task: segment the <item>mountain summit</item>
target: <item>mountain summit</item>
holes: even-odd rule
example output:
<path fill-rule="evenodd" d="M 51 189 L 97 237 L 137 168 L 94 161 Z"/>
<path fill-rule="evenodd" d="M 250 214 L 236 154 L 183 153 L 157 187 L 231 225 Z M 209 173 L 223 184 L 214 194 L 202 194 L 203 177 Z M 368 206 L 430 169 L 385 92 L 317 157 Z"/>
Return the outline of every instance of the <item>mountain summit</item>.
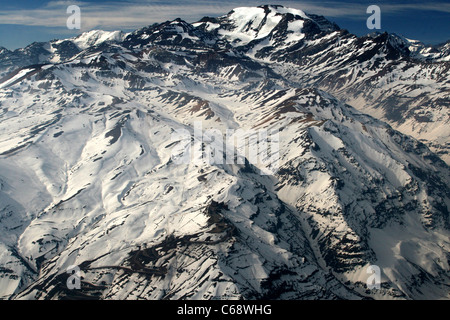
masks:
<path fill-rule="evenodd" d="M 282 6 L 272 6 L 266 5 L 258 7 L 246 7 L 236 8 L 226 15 L 216 19 L 212 18 L 205 18 L 194 26 L 201 28 L 209 32 L 213 32 L 221 38 L 225 39 L 234 46 L 243 46 L 247 45 L 251 42 L 267 38 L 274 39 L 282 37 L 290 43 L 301 39 L 306 36 L 312 36 L 312 33 L 325 32 L 331 32 L 339 29 L 336 25 L 329 22 L 324 18 L 313 15 L 309 16 L 300 10 L 286 8 Z"/>

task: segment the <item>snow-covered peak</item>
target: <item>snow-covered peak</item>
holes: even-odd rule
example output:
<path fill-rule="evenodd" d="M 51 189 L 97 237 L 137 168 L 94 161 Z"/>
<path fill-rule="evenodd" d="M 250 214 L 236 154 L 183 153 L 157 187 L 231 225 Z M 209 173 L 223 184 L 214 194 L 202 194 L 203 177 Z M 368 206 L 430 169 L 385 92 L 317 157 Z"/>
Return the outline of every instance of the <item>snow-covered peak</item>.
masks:
<path fill-rule="evenodd" d="M 239 7 L 232 10 L 227 16 L 231 20 L 235 20 L 239 24 L 247 24 L 250 20 L 254 24 L 259 24 L 263 22 L 264 18 L 268 19 L 268 22 L 272 22 L 276 21 L 278 24 L 280 16 L 287 14 L 291 14 L 295 16 L 298 16 L 304 19 L 310 19 L 303 11 L 296 9 L 288 8 L 278 5 L 263 5 L 265 6 L 251 7 Z"/>
<path fill-rule="evenodd" d="M 307 14 L 303 11 L 298 9 L 290 8 L 285 7 L 280 5 L 267 5 L 263 6 L 260 6 L 260 8 L 262 8 L 265 10 L 269 10 L 273 12 L 275 12 L 279 14 L 291 14 L 295 16 L 299 16 L 304 19 L 310 19 Z"/>
<path fill-rule="evenodd" d="M 264 5 L 256 7 L 239 7 L 234 9 L 227 14 L 217 18 L 212 18 L 206 17 L 198 22 L 193 24 L 195 27 L 217 35 L 235 47 L 246 46 L 249 44 L 252 46 L 259 43 L 270 46 L 283 47 L 294 44 L 303 39 L 313 38 L 320 34 L 327 33 L 339 30 L 337 25 L 329 21 L 322 16 L 311 14 L 307 14 L 303 11 L 298 9 L 289 8 L 279 5 Z"/>
<path fill-rule="evenodd" d="M 91 31 L 85 32 L 76 37 L 71 39 L 73 43 L 83 50 L 89 47 L 97 45 L 107 41 L 122 41 L 126 35 L 121 31 L 111 31 L 93 30 Z"/>
<path fill-rule="evenodd" d="M 123 46 L 131 48 L 142 48 L 148 45 L 167 45 L 171 46 L 176 45 L 189 47 L 196 46 L 202 46 L 207 45 L 207 40 L 202 38 L 206 35 L 202 31 L 198 30 L 192 25 L 181 19 L 179 18 L 174 20 L 142 28 L 131 33 L 124 39 Z"/>
<path fill-rule="evenodd" d="M 389 35 L 389 41 L 392 46 L 399 50 L 403 51 L 407 49 L 407 54 L 413 58 L 420 60 L 449 61 L 449 57 L 448 50 L 449 45 L 447 43 L 447 47 L 443 46 L 439 48 L 427 45 L 418 40 L 414 40 L 398 34 L 393 33 Z"/>
<path fill-rule="evenodd" d="M 263 38 L 269 35 L 279 24 L 285 15 L 292 14 L 298 20 L 303 20 L 310 19 L 303 11 L 296 9 L 292 9 L 281 6 L 269 5 L 254 7 L 241 7 L 233 9 L 229 14 L 218 19 L 227 21 L 229 27 L 225 30 L 220 30 L 219 33 L 232 41 L 234 41 L 240 45 L 244 45 L 253 40 Z"/>
<path fill-rule="evenodd" d="M 442 60 L 445 61 L 450 61 L 450 41 L 449 41 L 445 43 L 445 44 L 437 46 L 437 48 L 442 54 Z"/>
<path fill-rule="evenodd" d="M 250 41 L 254 39 L 261 38 L 268 35 L 272 30 L 280 21 L 282 17 L 271 10 L 268 14 L 260 7 L 256 8 L 244 7 L 234 9 L 229 16 L 229 20 L 233 22 L 234 27 L 230 36 L 234 35 L 245 41 Z"/>

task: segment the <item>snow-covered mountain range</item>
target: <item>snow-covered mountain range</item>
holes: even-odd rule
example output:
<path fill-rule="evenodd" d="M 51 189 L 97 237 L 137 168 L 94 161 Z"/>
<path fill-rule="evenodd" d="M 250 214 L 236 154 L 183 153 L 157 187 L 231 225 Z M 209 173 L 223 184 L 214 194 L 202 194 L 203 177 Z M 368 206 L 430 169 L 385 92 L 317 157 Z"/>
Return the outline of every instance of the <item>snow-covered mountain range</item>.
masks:
<path fill-rule="evenodd" d="M 449 299 L 450 172 L 448 164 L 449 130 L 449 44 L 434 48 L 386 32 L 358 38 L 322 17 L 276 5 L 236 9 L 219 18 L 205 18 L 193 24 L 178 19 L 142 28 L 131 33 L 92 31 L 74 38 L 34 44 L 16 51 L 0 50 L 0 206 L 0 297 L 4 299 L 321 299 Z M 200 122 L 204 131 L 215 129 L 224 134 L 229 130 L 279 132 L 278 169 L 271 175 L 262 175 L 268 163 L 209 163 L 197 158 L 182 164 L 173 160 L 187 141 L 173 138 L 177 131 L 192 132 Z M 382 271 L 380 289 L 367 289 L 368 265 L 378 265 Z M 67 288 L 70 266 L 78 266 L 82 277 L 80 290 Z M 249 149 L 255 149 L 265 141 L 261 136 L 248 140 Z M 215 140 L 204 139 L 202 151 Z"/>

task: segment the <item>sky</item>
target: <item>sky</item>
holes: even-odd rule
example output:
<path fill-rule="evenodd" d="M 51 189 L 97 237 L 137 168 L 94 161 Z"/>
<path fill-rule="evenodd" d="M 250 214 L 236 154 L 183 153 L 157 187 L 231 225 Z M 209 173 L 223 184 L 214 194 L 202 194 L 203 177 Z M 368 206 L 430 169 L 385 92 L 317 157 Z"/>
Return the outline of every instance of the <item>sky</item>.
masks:
<path fill-rule="evenodd" d="M 218 17 L 227 13 L 236 7 L 270 4 L 278 4 L 302 10 L 307 13 L 319 14 L 354 34 L 360 36 L 374 31 L 367 28 L 366 22 L 370 15 L 366 11 L 369 5 L 379 5 L 381 12 L 381 29 L 376 31 L 395 33 L 429 44 L 438 44 L 450 40 L 450 0 L 384 0 L 380 1 L 348 0 L 341 1 L 333 0 L 322 1 L 318 0 L 251 0 L 247 1 L 239 0 L 132 0 L 119 1 L 109 0 L 85 0 L 73 1 L 57 0 L 53 1 L 41 0 L 0 0 L 0 45 L 11 50 L 23 47 L 35 41 L 46 41 L 73 37 L 83 32 L 95 29 L 108 30 L 121 30 L 127 32 L 155 23 L 180 18 L 188 22 L 195 22 L 206 16 Z M 66 23 L 69 15 L 66 8 L 71 5 L 78 5 L 81 11 L 81 29 L 68 29 Z"/>

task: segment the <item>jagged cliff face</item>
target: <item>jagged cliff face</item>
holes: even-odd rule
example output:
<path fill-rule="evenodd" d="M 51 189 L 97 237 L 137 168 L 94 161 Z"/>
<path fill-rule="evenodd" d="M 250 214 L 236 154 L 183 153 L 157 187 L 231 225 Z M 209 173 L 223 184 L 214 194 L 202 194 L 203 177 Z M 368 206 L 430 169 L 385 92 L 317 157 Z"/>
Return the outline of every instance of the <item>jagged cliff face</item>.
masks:
<path fill-rule="evenodd" d="M 0 83 L 0 247 L 0 294 L 3 298 L 26 299 L 90 298 L 113 299 L 220 299 L 277 299 L 448 298 L 450 168 L 424 144 L 393 129 L 390 125 L 354 109 L 360 107 L 400 126 L 416 119 L 416 127 L 426 123 L 415 118 L 421 108 L 409 105 L 403 113 L 396 110 L 397 100 L 408 101 L 419 88 L 433 116 L 447 111 L 448 60 L 444 50 L 434 52 L 399 37 L 386 34 L 357 38 L 321 17 L 278 6 L 265 6 L 256 8 L 239 8 L 220 18 L 205 18 L 193 25 L 178 19 L 144 28 L 129 34 L 92 32 L 73 39 L 33 45 L 47 51 L 49 56 L 28 54 L 32 62 L 21 65 L 2 58 L 2 67 L 11 71 Z M 218 141 L 207 135 L 215 129 L 225 136 L 230 131 L 277 133 L 277 149 L 264 161 L 205 161 L 208 149 Z M 201 124 L 204 156 L 179 163 L 177 156 L 199 141 L 179 138 L 174 132 L 193 132 Z M 381 290 L 366 289 L 367 267 L 374 263 L 383 270 Z M 77 265 L 82 275 L 81 290 L 67 289 L 68 267 Z M 442 129 L 448 119 L 425 122 L 448 142 Z M 247 140 L 249 149 L 256 150 L 267 141 L 259 135 Z M 20 53 L 0 52 L 10 56 Z"/>

